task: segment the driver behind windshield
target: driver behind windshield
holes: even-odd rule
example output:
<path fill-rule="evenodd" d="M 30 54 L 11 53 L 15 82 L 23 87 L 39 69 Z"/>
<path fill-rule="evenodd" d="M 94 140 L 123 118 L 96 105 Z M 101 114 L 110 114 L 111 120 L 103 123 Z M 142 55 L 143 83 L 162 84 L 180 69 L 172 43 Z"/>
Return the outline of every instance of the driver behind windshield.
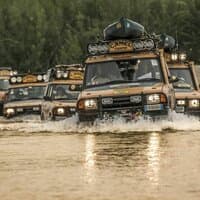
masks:
<path fill-rule="evenodd" d="M 25 100 L 37 99 L 41 99 L 43 98 L 44 88 L 46 87 L 42 86 L 38 86 L 34 87 L 30 86 L 31 87 L 14 88 L 13 88 L 9 90 L 8 101 Z"/>
<path fill-rule="evenodd" d="M 69 98 L 69 93 L 66 92 L 64 88 L 60 86 L 61 87 L 54 88 L 53 93 L 54 99 L 65 99 Z"/>
<path fill-rule="evenodd" d="M 116 71 L 116 66 L 110 65 L 108 64 L 110 63 L 102 63 L 104 64 L 99 63 L 101 64 L 96 64 L 96 65 L 93 70 L 93 77 L 91 79 L 91 85 L 96 85 L 105 83 L 116 80 L 123 80 L 123 79 L 119 71 L 117 69 Z"/>
<path fill-rule="evenodd" d="M 161 81 L 162 77 L 160 66 L 160 65 L 157 59 L 131 59 L 133 60 L 121 61 L 115 61 L 99 63 L 96 63 L 88 65 L 88 68 L 86 74 L 86 83 L 88 86 L 95 85 L 100 85 L 108 83 L 116 83 L 122 81 L 134 82 L 147 81 L 154 81 L 156 80 Z"/>
<path fill-rule="evenodd" d="M 194 89 L 194 85 L 191 73 L 189 69 L 170 69 L 171 74 L 177 77 L 178 79 L 178 81 L 174 83 L 173 84 L 174 87 L 177 88 L 183 88 Z"/>

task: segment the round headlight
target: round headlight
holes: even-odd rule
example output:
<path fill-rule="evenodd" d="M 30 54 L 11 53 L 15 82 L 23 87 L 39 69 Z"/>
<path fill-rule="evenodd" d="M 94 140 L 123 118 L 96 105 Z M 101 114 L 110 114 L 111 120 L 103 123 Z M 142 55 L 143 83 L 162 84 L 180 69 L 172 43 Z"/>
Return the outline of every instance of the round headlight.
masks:
<path fill-rule="evenodd" d="M 57 78 L 61 78 L 62 74 L 60 71 L 57 71 L 56 76 Z"/>
<path fill-rule="evenodd" d="M 22 82 L 22 77 L 17 77 L 16 81 L 19 83 Z"/>
<path fill-rule="evenodd" d="M 10 76 L 12 76 L 17 75 L 17 71 L 10 71 Z"/>
<path fill-rule="evenodd" d="M 140 50 L 144 48 L 144 43 L 141 41 L 135 41 L 134 43 L 134 47 L 136 50 Z"/>
<path fill-rule="evenodd" d="M 181 61 L 185 61 L 186 59 L 186 54 L 185 53 L 181 53 L 180 55 L 179 53 L 179 58 Z"/>
<path fill-rule="evenodd" d="M 57 108 L 57 114 L 59 115 L 63 115 L 65 112 L 64 108 Z"/>
<path fill-rule="evenodd" d="M 97 100 L 95 99 L 89 99 L 84 101 L 84 105 L 85 109 L 96 109 L 97 107 Z"/>
<path fill-rule="evenodd" d="M 151 104 L 160 103 L 160 95 L 158 94 L 153 94 L 151 95 L 147 95 L 147 104 Z"/>
<path fill-rule="evenodd" d="M 42 81 L 43 80 L 43 76 L 42 75 L 38 75 L 37 78 L 38 81 Z"/>
<path fill-rule="evenodd" d="M 17 79 L 16 77 L 12 77 L 11 79 L 11 83 L 16 83 Z"/>
<path fill-rule="evenodd" d="M 185 105 L 185 100 L 177 100 L 177 105 Z"/>
<path fill-rule="evenodd" d="M 199 107 L 199 100 L 197 99 L 192 99 L 194 100 L 190 100 L 189 103 L 189 107 Z"/>
<path fill-rule="evenodd" d="M 178 54 L 174 53 L 172 54 L 171 55 L 171 60 L 174 61 L 178 60 Z"/>
<path fill-rule="evenodd" d="M 98 51 L 101 53 L 106 53 L 108 50 L 108 45 L 107 44 L 103 44 L 98 46 Z"/>
<path fill-rule="evenodd" d="M 7 108 L 6 111 L 7 114 L 10 115 L 14 114 L 15 112 L 16 111 L 12 108 Z"/>
<path fill-rule="evenodd" d="M 98 48 L 97 44 L 89 44 L 88 47 L 88 53 L 93 55 L 97 54 L 98 50 Z"/>
<path fill-rule="evenodd" d="M 66 78 L 68 77 L 68 73 L 66 71 L 64 74 L 63 72 L 63 77 Z"/>
<path fill-rule="evenodd" d="M 47 74 L 43 75 L 43 79 L 44 81 L 47 80 L 47 75 L 45 75 Z"/>
<path fill-rule="evenodd" d="M 151 50 L 149 49 L 153 49 L 154 45 L 154 44 L 153 40 L 146 40 L 148 41 L 144 41 L 144 46 L 145 48 Z"/>

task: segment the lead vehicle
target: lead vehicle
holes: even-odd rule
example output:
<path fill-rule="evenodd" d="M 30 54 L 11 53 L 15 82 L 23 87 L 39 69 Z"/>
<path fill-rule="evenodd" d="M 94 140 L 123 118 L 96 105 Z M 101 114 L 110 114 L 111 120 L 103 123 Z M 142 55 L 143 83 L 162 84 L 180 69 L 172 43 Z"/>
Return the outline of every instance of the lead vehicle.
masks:
<path fill-rule="evenodd" d="M 144 33 L 142 26 L 128 19 L 124 19 L 109 26 L 104 31 L 104 38 L 105 40 L 94 43 L 88 44 L 88 56 L 85 61 L 85 72 L 83 85 L 83 89 L 79 96 L 77 106 L 77 110 L 80 121 L 93 121 L 98 118 L 103 119 L 112 118 L 116 116 L 121 116 L 130 119 L 135 119 L 138 115 L 149 116 L 155 118 L 159 118 L 163 116 L 167 117 L 170 109 L 174 109 L 174 91 L 172 85 L 169 81 L 168 77 L 169 75 L 164 57 L 163 50 L 158 48 L 154 39 Z"/>

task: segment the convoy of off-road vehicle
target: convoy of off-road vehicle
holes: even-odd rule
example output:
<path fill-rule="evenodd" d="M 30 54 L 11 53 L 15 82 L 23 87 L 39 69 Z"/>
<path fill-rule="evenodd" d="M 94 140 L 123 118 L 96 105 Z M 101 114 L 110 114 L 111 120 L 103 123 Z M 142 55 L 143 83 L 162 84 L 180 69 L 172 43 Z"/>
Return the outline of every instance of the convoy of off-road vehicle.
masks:
<path fill-rule="evenodd" d="M 41 110 L 41 120 L 49 120 L 62 119 L 68 117 L 70 117 L 76 113 L 76 102 L 82 86 L 83 74 L 83 69 L 82 65 L 78 64 L 74 64 L 72 65 L 58 65 L 53 68 L 49 70 L 48 77 L 49 78 L 47 86 L 44 95 L 44 99 L 42 103 Z"/>
<path fill-rule="evenodd" d="M 16 73 L 18 72 L 11 69 L 13 68 L 9 67 L 0 67 L 0 115 L 3 115 L 3 106 L 6 99 L 7 91 L 8 93 L 9 84 L 9 80 L 10 76 L 18 74 Z"/>
<path fill-rule="evenodd" d="M 11 118 L 17 116 L 31 114 L 39 114 L 42 120 L 54 120 L 67 118 L 77 114 L 78 118 L 80 122 L 113 119 L 120 117 L 130 120 L 138 120 L 139 118 L 162 119 L 168 119 L 170 112 L 174 110 L 178 113 L 190 114 L 200 116 L 200 97 L 199 86 L 194 67 L 194 63 L 188 60 L 185 53 L 181 53 L 176 47 L 176 41 L 170 36 L 164 34 L 160 35 L 151 35 L 146 32 L 143 26 L 129 19 L 121 18 L 120 20 L 106 27 L 103 32 L 104 34 L 103 39 L 88 44 L 87 49 L 88 54 L 82 64 L 69 64 L 57 65 L 49 70 L 45 73 L 16 75 L 10 68 L 0 68 L 0 110 L 6 118 Z"/>
<path fill-rule="evenodd" d="M 10 85 L 4 106 L 4 108 L 3 112 L 5 117 L 7 118 L 11 118 L 22 115 L 26 115 L 35 114 L 39 115 L 41 111 L 41 105 L 46 85 L 45 81 L 47 77 L 45 73 L 41 73 L 39 74 L 21 74 L 15 75 L 10 77 Z"/>

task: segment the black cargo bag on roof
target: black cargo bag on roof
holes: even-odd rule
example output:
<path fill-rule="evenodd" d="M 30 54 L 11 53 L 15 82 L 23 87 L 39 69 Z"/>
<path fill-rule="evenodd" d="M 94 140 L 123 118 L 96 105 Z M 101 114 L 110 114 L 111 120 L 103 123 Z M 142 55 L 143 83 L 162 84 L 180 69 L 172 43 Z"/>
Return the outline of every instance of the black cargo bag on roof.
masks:
<path fill-rule="evenodd" d="M 108 40 L 123 39 L 134 39 L 139 38 L 143 36 L 145 31 L 143 26 L 129 19 L 125 18 L 121 18 L 120 20 L 106 27 L 103 32 L 104 36 L 104 40 Z"/>
<path fill-rule="evenodd" d="M 173 37 L 166 34 L 161 34 L 160 36 L 160 40 L 159 47 L 164 49 L 166 52 L 170 52 L 171 51 L 175 48 L 176 44 L 176 42 L 174 38 Z"/>

